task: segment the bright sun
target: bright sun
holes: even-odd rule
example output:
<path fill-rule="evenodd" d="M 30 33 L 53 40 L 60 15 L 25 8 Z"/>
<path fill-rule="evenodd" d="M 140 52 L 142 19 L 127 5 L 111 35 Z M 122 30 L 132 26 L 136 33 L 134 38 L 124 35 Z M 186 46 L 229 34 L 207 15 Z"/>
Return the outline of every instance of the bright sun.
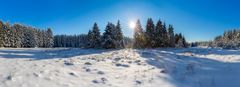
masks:
<path fill-rule="evenodd" d="M 129 23 L 129 27 L 132 29 L 134 29 L 136 25 L 134 21 L 130 21 Z"/>

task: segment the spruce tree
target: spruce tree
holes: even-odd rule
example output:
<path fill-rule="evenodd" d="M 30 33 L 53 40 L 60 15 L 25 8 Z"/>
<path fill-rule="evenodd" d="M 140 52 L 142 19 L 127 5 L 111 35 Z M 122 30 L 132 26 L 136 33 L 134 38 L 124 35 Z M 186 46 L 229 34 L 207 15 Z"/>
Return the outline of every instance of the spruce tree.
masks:
<path fill-rule="evenodd" d="M 115 30 L 115 39 L 117 44 L 117 48 L 123 48 L 124 47 L 123 40 L 123 36 L 121 28 L 120 21 L 118 20 Z"/>
<path fill-rule="evenodd" d="M 98 23 L 94 23 L 93 30 L 92 29 L 93 36 L 92 37 L 93 41 L 92 39 L 93 43 L 92 41 L 93 45 L 92 47 L 95 48 L 100 48 L 101 44 L 101 37 L 99 28 L 97 24 Z"/>
<path fill-rule="evenodd" d="M 134 42 L 133 47 L 136 48 L 144 48 L 145 47 L 146 39 L 141 25 L 140 20 L 137 20 L 136 25 L 134 29 Z"/>
<path fill-rule="evenodd" d="M 166 24 L 164 22 L 162 30 L 162 36 L 163 46 L 161 47 L 169 47 L 169 43 L 167 42 L 169 42 L 168 38 L 168 34 Z"/>
<path fill-rule="evenodd" d="M 156 45 L 155 40 L 155 35 L 154 37 L 155 33 L 154 35 L 155 31 L 155 28 L 153 27 L 155 27 L 152 19 L 150 17 L 147 21 L 146 30 L 145 35 L 146 33 L 146 38 L 147 42 L 146 47 L 150 48 L 155 47 L 155 43 Z"/>
<path fill-rule="evenodd" d="M 116 48 L 116 43 L 114 39 L 114 34 L 113 36 L 114 33 L 115 25 L 111 23 L 108 23 L 106 27 L 105 32 L 103 34 L 103 46 L 101 47 L 108 49 L 112 49 Z"/>
<path fill-rule="evenodd" d="M 174 29 L 171 24 L 170 26 L 169 24 L 168 31 L 168 36 L 169 46 L 171 47 L 175 47 L 175 40 L 174 33 Z"/>
<path fill-rule="evenodd" d="M 89 48 L 93 48 L 93 35 L 94 37 L 92 30 L 89 30 L 88 35 L 88 40 L 87 44 L 88 42 L 87 47 Z"/>
<path fill-rule="evenodd" d="M 156 28 L 155 37 L 156 47 L 163 47 L 163 26 L 161 20 L 158 20 L 157 25 L 156 23 L 156 27 L 155 30 Z"/>
<path fill-rule="evenodd" d="M 4 23 L 0 20 L 0 47 L 4 47 L 4 29 L 3 26 L 4 28 Z"/>
<path fill-rule="evenodd" d="M 54 47 L 52 46 L 54 45 L 53 38 L 54 40 L 53 34 L 51 28 L 48 28 L 46 33 L 47 35 L 47 42 L 48 42 L 46 46 L 48 48 Z"/>

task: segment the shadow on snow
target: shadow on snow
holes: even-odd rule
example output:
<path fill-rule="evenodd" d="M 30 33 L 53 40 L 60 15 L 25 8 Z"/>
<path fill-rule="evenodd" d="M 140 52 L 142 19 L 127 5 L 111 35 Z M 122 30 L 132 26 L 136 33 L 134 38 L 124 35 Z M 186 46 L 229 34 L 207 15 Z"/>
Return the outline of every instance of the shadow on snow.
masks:
<path fill-rule="evenodd" d="M 239 79 L 240 81 L 240 76 L 238 75 L 240 72 L 240 63 L 236 62 L 232 63 L 228 62 L 224 62 L 207 58 L 200 58 L 193 55 L 180 55 L 182 54 L 190 52 L 197 54 L 201 54 L 206 55 L 210 53 L 211 54 L 228 55 L 239 55 L 239 51 L 224 50 L 214 49 L 193 48 L 179 49 L 163 49 L 159 48 L 161 49 L 136 50 L 140 55 L 143 58 L 145 58 L 147 63 L 160 69 L 162 69 L 166 70 L 166 74 L 167 74 L 171 77 L 167 80 L 172 83 L 177 87 L 238 87 L 240 86 Z"/>
<path fill-rule="evenodd" d="M 115 51 L 112 49 L 107 50 L 99 49 L 89 49 L 85 50 L 87 49 L 75 48 L 54 48 L 50 49 L 40 48 L 21 48 L 19 49 L 0 49 L 0 58 L 30 58 L 36 60 L 48 59 L 61 58 L 68 58 L 76 56 L 85 55 L 96 54 L 100 54 L 104 52 L 111 51 Z"/>

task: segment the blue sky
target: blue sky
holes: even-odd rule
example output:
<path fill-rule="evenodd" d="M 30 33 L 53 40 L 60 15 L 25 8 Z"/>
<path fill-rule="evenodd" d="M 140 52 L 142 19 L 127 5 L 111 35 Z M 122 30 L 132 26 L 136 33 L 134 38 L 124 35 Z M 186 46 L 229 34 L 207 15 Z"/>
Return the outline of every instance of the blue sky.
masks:
<path fill-rule="evenodd" d="M 116 23 L 118 19 L 120 20 L 123 28 L 124 35 L 128 36 L 132 36 L 132 29 L 129 28 L 128 25 L 130 21 L 134 21 L 140 19 L 143 27 L 145 27 L 145 23 L 148 17 L 153 18 L 155 22 L 160 19 L 168 24 L 172 24 L 174 27 L 176 32 L 179 33 L 179 32 L 183 33 L 188 41 L 198 41 L 211 40 L 216 36 L 222 34 L 225 30 L 235 28 L 239 28 L 240 24 L 240 5 L 240 1 L 236 0 L 0 0 L 0 19 L 4 21 L 4 22 L 8 21 L 12 23 L 20 23 L 40 28 L 44 28 L 51 27 L 55 34 L 72 34 L 87 33 L 90 28 L 92 27 L 94 22 L 97 22 L 102 32 L 105 28 L 106 22 L 111 22 Z"/>

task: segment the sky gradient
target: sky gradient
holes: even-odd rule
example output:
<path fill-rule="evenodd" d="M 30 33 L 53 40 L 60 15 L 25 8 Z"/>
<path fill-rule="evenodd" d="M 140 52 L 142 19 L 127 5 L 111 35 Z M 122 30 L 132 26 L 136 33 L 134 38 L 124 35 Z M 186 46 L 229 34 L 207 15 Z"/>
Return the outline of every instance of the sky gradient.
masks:
<path fill-rule="evenodd" d="M 0 0 L 0 19 L 4 21 L 4 22 L 8 21 L 11 23 L 19 23 L 33 26 L 39 28 L 44 28 L 51 27 L 55 34 L 74 34 L 87 33 L 92 27 L 94 22 L 97 22 L 102 32 L 103 32 L 107 23 L 110 22 L 116 23 L 118 19 L 120 20 L 123 30 L 125 36 L 132 36 L 132 29 L 129 28 L 128 25 L 130 21 L 135 21 L 140 18 L 143 28 L 145 28 L 146 21 L 149 17 L 153 18 L 155 23 L 160 19 L 168 24 L 172 24 L 174 26 L 175 32 L 179 33 L 183 33 L 187 40 L 188 41 L 198 41 L 211 40 L 216 36 L 221 34 L 228 29 L 239 28 L 240 24 L 240 1 L 236 0 Z"/>

